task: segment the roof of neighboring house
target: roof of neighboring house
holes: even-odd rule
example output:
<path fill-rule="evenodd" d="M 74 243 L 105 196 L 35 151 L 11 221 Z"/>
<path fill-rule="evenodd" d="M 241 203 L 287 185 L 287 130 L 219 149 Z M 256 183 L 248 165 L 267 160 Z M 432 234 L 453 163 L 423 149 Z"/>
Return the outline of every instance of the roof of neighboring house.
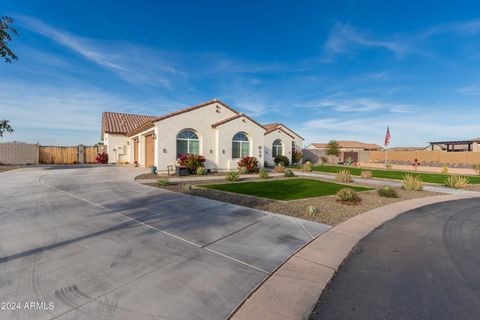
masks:
<path fill-rule="evenodd" d="M 390 148 L 390 150 L 395 151 L 410 151 L 421 150 L 425 150 L 425 149 L 430 147 L 426 146 L 423 146 L 425 147 L 396 147 Z"/>
<path fill-rule="evenodd" d="M 224 119 L 211 125 L 214 129 L 215 128 L 223 124 L 227 123 L 231 121 L 239 118 L 244 117 L 248 119 L 257 125 L 264 129 L 266 128 L 260 124 L 256 121 L 248 116 L 242 113 L 237 113 L 237 114 L 230 117 Z"/>
<path fill-rule="evenodd" d="M 465 140 L 458 140 L 444 141 L 428 142 L 431 144 L 465 144 L 477 142 L 480 142 L 480 138 L 473 138 L 475 139 Z"/>
<path fill-rule="evenodd" d="M 281 123 L 271 123 L 269 124 L 264 124 L 263 127 L 267 130 L 265 133 L 265 134 L 269 134 L 269 133 L 274 131 L 283 127 L 296 135 L 303 140 L 305 139 L 297 133 Z M 283 131 L 289 135 L 292 136 L 286 132 L 284 131 L 286 130 L 281 130 Z"/>
<path fill-rule="evenodd" d="M 134 129 L 155 118 L 155 116 L 149 116 L 143 115 L 122 113 L 110 112 L 104 112 L 102 115 L 102 135 L 104 133 L 125 134 Z"/>
<path fill-rule="evenodd" d="M 376 144 L 360 142 L 358 141 L 336 141 L 340 144 L 340 148 L 348 148 L 367 149 L 381 149 L 382 147 Z M 316 148 L 327 148 L 329 144 L 323 143 L 314 143 L 310 144 L 312 145 Z"/>

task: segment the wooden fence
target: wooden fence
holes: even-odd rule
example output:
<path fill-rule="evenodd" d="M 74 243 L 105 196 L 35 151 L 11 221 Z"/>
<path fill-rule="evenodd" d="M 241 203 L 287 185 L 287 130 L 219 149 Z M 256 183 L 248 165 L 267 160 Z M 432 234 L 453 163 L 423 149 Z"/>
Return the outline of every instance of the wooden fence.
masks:
<path fill-rule="evenodd" d="M 62 146 L 39 146 L 39 162 L 42 164 L 74 164 L 79 163 L 78 158 L 78 151 L 79 153 L 78 147 Z"/>
<path fill-rule="evenodd" d="M 388 151 L 388 161 L 395 161 L 403 163 L 413 163 L 416 158 L 421 163 L 455 164 L 480 164 L 480 152 L 456 152 L 434 151 Z M 370 162 L 385 162 L 385 151 L 370 151 Z"/>

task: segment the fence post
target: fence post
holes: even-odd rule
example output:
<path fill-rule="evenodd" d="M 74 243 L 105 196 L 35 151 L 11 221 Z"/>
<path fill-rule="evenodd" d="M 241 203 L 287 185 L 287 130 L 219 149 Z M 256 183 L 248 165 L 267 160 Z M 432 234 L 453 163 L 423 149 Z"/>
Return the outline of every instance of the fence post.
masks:
<path fill-rule="evenodd" d="M 79 144 L 81 145 L 78 145 L 78 156 L 77 163 L 82 164 L 84 163 L 85 155 L 84 157 L 85 152 L 85 148 L 83 144 Z"/>

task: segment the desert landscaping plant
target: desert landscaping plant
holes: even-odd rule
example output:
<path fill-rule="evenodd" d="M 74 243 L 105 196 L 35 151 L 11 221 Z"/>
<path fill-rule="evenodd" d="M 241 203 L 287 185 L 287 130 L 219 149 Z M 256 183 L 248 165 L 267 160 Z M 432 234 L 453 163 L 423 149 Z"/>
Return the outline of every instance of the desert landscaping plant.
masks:
<path fill-rule="evenodd" d="M 229 171 L 225 176 L 225 180 L 229 181 L 234 182 L 238 181 L 240 179 L 240 175 L 239 172 L 235 171 Z"/>
<path fill-rule="evenodd" d="M 448 165 L 444 165 L 442 168 L 442 172 L 443 174 L 447 174 L 449 170 L 449 169 Z"/>
<path fill-rule="evenodd" d="M 469 178 L 465 176 L 457 175 L 450 175 L 445 181 L 445 185 L 448 187 L 457 189 L 461 189 L 465 188 L 468 184 L 469 182 Z"/>
<path fill-rule="evenodd" d="M 303 171 L 306 172 L 310 172 L 312 171 L 312 167 L 313 165 L 311 161 L 306 161 L 303 166 Z"/>
<path fill-rule="evenodd" d="M 274 167 L 274 172 L 277 173 L 284 173 L 285 171 L 285 167 L 281 164 L 280 163 L 278 164 Z"/>
<path fill-rule="evenodd" d="M 284 176 L 288 178 L 293 177 L 295 177 L 295 173 L 291 170 L 290 169 L 286 169 L 284 173 Z"/>
<path fill-rule="evenodd" d="M 312 217 L 316 216 L 319 211 L 317 208 L 311 205 L 308 205 L 306 209 L 307 215 L 311 217 Z"/>
<path fill-rule="evenodd" d="M 195 174 L 197 169 L 200 167 L 204 167 L 204 164 L 206 160 L 203 156 L 199 155 L 191 154 L 183 154 L 185 155 L 180 155 L 178 159 L 179 163 L 181 166 L 185 166 L 191 174 Z"/>
<path fill-rule="evenodd" d="M 336 193 L 336 200 L 341 203 L 346 204 L 355 204 L 360 203 L 361 199 L 357 192 L 354 190 L 350 188 L 343 188 Z"/>
<path fill-rule="evenodd" d="M 159 178 L 157 182 L 158 186 L 163 187 L 168 186 L 170 183 L 169 178 L 165 177 L 163 178 Z"/>
<path fill-rule="evenodd" d="M 423 183 L 420 177 L 419 176 L 415 176 L 411 174 L 406 174 L 403 179 L 402 184 L 402 188 L 406 190 L 420 191 L 423 190 Z"/>
<path fill-rule="evenodd" d="M 473 167 L 474 171 L 475 169 L 476 174 L 480 176 L 480 164 L 474 164 Z"/>
<path fill-rule="evenodd" d="M 361 173 L 361 178 L 366 179 L 373 179 L 373 172 L 370 170 L 362 170 Z"/>
<path fill-rule="evenodd" d="M 183 185 L 182 188 L 184 192 L 188 192 L 192 190 L 193 188 L 192 184 L 187 183 Z"/>
<path fill-rule="evenodd" d="M 196 170 L 196 174 L 199 175 L 204 175 L 208 172 L 207 171 L 204 167 L 198 167 Z"/>
<path fill-rule="evenodd" d="M 389 198 L 398 198 L 398 194 L 395 189 L 390 186 L 386 185 L 377 190 L 379 196 Z"/>
<path fill-rule="evenodd" d="M 287 156 L 279 155 L 274 158 L 275 165 L 276 164 L 280 164 L 284 166 L 284 167 L 288 166 L 290 162 Z"/>
<path fill-rule="evenodd" d="M 301 162 L 303 156 L 303 152 L 298 150 L 297 150 L 292 153 L 292 163 L 297 163 Z"/>
<path fill-rule="evenodd" d="M 351 174 L 349 170 L 343 169 L 344 170 L 339 170 L 336 175 L 336 180 L 340 182 L 347 183 L 349 183 L 353 181 Z"/>
<path fill-rule="evenodd" d="M 259 177 L 263 179 L 267 179 L 269 178 L 269 174 L 267 170 L 263 167 L 262 166 L 259 170 Z"/>
<path fill-rule="evenodd" d="M 238 162 L 238 167 L 241 173 L 250 173 L 257 172 L 259 167 L 258 160 L 254 157 L 247 156 L 243 158 Z"/>

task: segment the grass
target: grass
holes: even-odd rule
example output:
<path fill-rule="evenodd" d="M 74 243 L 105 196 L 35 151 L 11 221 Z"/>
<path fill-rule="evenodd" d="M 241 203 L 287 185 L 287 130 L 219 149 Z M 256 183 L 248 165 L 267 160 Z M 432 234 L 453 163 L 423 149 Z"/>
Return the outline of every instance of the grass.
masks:
<path fill-rule="evenodd" d="M 279 200 L 292 200 L 324 196 L 333 195 L 338 191 L 346 187 L 344 186 L 346 185 L 311 179 L 286 179 L 284 180 L 258 181 L 254 182 L 237 183 L 215 184 L 202 185 L 201 187 L 205 188 L 236 193 L 272 199 Z M 373 190 L 370 188 L 354 186 L 349 186 L 349 188 L 359 191 Z"/>
<path fill-rule="evenodd" d="M 444 184 L 448 176 L 444 174 L 428 173 L 422 173 L 401 171 L 389 170 L 381 170 L 369 169 L 373 174 L 373 178 L 381 178 L 397 180 L 403 180 L 404 176 L 408 173 L 414 176 L 419 176 L 423 182 L 430 183 Z M 340 170 L 345 169 L 350 171 L 351 175 L 357 176 L 361 176 L 361 172 L 366 168 L 358 168 L 339 166 L 335 166 L 323 165 L 321 166 L 313 166 L 312 169 L 313 171 L 330 173 L 336 173 Z M 470 184 L 480 184 L 480 177 L 476 176 L 470 176 Z"/>

